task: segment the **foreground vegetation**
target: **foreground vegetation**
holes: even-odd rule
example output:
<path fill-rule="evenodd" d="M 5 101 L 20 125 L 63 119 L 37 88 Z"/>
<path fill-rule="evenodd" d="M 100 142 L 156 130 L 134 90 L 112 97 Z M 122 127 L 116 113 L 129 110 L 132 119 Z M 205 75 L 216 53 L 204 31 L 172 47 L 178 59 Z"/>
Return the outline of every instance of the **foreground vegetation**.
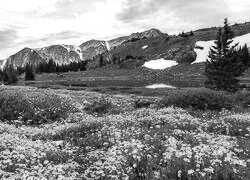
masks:
<path fill-rule="evenodd" d="M 216 180 L 227 179 L 235 180 L 241 179 L 246 180 L 250 179 L 250 113 L 247 105 L 241 106 L 241 99 L 248 97 L 247 92 L 243 92 L 239 95 L 228 96 L 224 93 L 222 98 L 236 98 L 239 102 L 234 106 L 229 108 L 234 110 L 229 111 L 222 107 L 220 111 L 210 111 L 207 107 L 205 112 L 193 103 L 183 109 L 174 106 L 180 105 L 171 103 L 181 99 L 188 92 L 179 93 L 179 97 L 172 101 L 167 97 L 163 99 L 142 97 L 131 95 L 110 95 L 104 99 L 101 94 L 81 91 L 77 92 L 64 90 L 42 90 L 26 87 L 0 87 L 0 96 L 2 104 L 0 104 L 1 115 L 0 130 L 0 179 L 103 179 L 130 179 L 135 180 L 140 179 L 155 180 L 159 179 L 204 180 L 212 179 Z M 209 98 L 219 96 L 220 92 L 216 93 L 208 90 L 201 90 L 201 94 L 208 93 L 212 94 Z M 188 98 L 195 99 L 194 95 L 190 94 Z M 196 99 L 190 102 L 198 102 Z M 212 105 L 208 103 L 208 107 Z"/>

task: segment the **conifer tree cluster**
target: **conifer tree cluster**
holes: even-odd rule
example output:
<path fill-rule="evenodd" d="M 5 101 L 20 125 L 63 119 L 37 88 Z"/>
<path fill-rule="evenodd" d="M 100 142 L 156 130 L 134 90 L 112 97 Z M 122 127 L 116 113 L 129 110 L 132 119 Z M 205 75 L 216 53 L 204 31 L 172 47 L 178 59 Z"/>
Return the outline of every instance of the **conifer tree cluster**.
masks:
<path fill-rule="evenodd" d="M 238 51 L 237 48 L 238 44 L 232 44 L 233 42 L 232 38 L 235 36 L 226 18 L 224 22 L 224 27 L 219 29 L 215 42 L 214 41 L 215 45 L 210 48 L 209 57 L 206 63 L 205 70 L 205 75 L 208 77 L 205 83 L 205 87 L 212 89 L 219 90 L 223 90 L 231 92 L 235 92 L 240 89 L 240 85 L 239 81 L 237 77 L 241 76 L 247 67 L 246 65 L 249 60 L 247 60 L 247 56 L 245 47 L 239 49 Z"/>
<path fill-rule="evenodd" d="M 190 33 L 185 33 L 183 30 L 182 32 L 178 34 L 178 36 L 183 37 L 187 37 L 194 36 L 194 33 L 191 29 Z"/>
<path fill-rule="evenodd" d="M 35 80 L 35 75 L 34 68 L 31 64 L 27 64 L 25 67 L 25 81 L 34 80 Z"/>
<path fill-rule="evenodd" d="M 250 67 L 250 56 L 248 48 L 246 44 L 242 47 L 241 47 L 237 50 L 239 53 L 239 55 L 243 63 L 246 67 L 246 68 Z"/>
<path fill-rule="evenodd" d="M 86 66 L 88 61 L 75 62 L 71 62 L 71 63 L 64 65 L 66 64 L 59 65 L 55 63 L 51 58 L 48 62 L 42 63 L 36 66 L 30 64 L 26 64 L 26 66 L 24 67 L 20 67 L 14 68 L 13 64 L 6 67 L 2 70 L 0 70 L 0 81 L 3 81 L 4 83 L 11 84 L 16 83 L 18 80 L 18 75 L 25 73 L 25 81 L 32 80 L 36 79 L 35 78 L 35 74 L 38 73 L 47 73 L 64 72 L 75 71 L 73 72 L 80 71 L 84 71 L 86 70 Z"/>
<path fill-rule="evenodd" d="M 13 84 L 17 83 L 18 79 L 18 75 L 16 70 L 13 65 L 9 65 L 2 70 L 4 71 L 0 71 L 0 81 L 1 79 L 4 83 L 9 84 Z"/>
<path fill-rule="evenodd" d="M 87 61 L 74 62 L 68 63 L 70 64 L 65 64 L 59 65 L 55 63 L 51 58 L 49 61 L 44 63 L 40 63 L 36 68 L 36 73 L 50 73 L 59 72 L 80 71 L 85 71 L 86 69 Z"/>
<path fill-rule="evenodd" d="M 16 70 L 18 75 L 20 75 L 24 73 L 25 72 L 25 68 L 23 67 L 17 67 Z"/>
<path fill-rule="evenodd" d="M 0 68 L 0 82 L 3 81 L 3 72 Z"/>

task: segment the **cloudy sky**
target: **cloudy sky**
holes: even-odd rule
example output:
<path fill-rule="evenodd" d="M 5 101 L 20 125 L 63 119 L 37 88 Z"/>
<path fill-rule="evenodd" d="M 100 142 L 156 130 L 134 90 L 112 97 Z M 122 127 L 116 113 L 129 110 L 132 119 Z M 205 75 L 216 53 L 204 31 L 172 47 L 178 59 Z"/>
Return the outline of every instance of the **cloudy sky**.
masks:
<path fill-rule="evenodd" d="M 102 39 L 107 40 L 116 37 L 129 34 L 134 32 L 143 31 L 154 27 L 170 34 L 174 34 L 184 30 L 187 31 L 205 27 L 216 26 L 220 25 L 226 16 L 231 23 L 250 21 L 250 0 L 0 0 L 0 59 L 5 59 L 10 55 L 25 47 L 37 48 L 53 44 L 71 44 L 78 45 L 90 39 Z"/>

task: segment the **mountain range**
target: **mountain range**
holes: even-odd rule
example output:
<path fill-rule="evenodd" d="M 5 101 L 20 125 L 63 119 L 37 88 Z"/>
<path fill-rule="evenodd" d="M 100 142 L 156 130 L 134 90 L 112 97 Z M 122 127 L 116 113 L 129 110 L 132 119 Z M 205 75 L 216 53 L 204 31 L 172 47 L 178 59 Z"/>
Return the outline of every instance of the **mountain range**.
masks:
<path fill-rule="evenodd" d="M 212 27 L 210 28 L 205 28 L 190 32 L 184 32 L 179 35 L 169 35 L 157 29 L 152 29 L 142 32 L 134 33 L 128 36 L 119 37 L 108 41 L 100 40 L 92 40 L 85 42 L 78 46 L 61 44 L 59 45 L 53 45 L 36 49 L 32 49 L 27 47 L 10 56 L 5 60 L 0 60 L 0 69 L 12 63 L 15 67 L 23 67 L 28 63 L 36 65 L 42 62 L 47 62 L 51 59 L 58 64 L 68 64 L 71 62 L 77 62 L 81 61 L 92 60 L 89 67 L 94 68 L 98 65 L 98 58 L 101 53 L 105 62 L 112 62 L 118 60 L 121 62 L 121 67 L 132 68 L 142 64 L 146 61 L 163 58 L 163 59 L 175 61 L 180 64 L 187 63 L 191 63 L 195 61 L 197 57 L 197 53 L 196 48 L 204 48 L 197 46 L 198 42 L 205 41 L 211 41 L 215 39 L 219 27 Z M 239 24 L 235 24 L 231 26 L 236 36 L 241 36 L 250 33 L 250 22 Z"/>

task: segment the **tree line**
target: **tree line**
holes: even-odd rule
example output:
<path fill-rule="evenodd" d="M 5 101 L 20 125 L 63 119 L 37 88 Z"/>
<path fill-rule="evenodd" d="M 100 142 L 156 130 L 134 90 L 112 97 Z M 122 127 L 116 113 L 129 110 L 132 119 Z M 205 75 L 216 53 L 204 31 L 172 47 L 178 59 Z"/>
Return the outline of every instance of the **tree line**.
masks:
<path fill-rule="evenodd" d="M 0 70 L 0 81 L 4 81 L 2 82 L 9 84 L 13 84 L 17 82 L 18 80 L 18 75 L 16 67 L 15 69 L 13 65 L 9 65 L 2 70 Z"/>
<path fill-rule="evenodd" d="M 35 78 L 35 74 L 48 73 L 56 73 L 69 72 L 84 71 L 86 70 L 87 62 L 89 61 L 72 62 L 68 64 L 64 64 L 60 65 L 56 63 L 51 59 L 47 62 L 39 63 L 38 65 L 26 64 L 25 67 L 19 67 L 15 68 L 12 64 L 7 66 L 2 70 L 0 70 L 0 81 L 2 81 L 7 84 L 12 84 L 17 83 L 18 79 L 18 76 L 24 73 L 25 73 L 25 78 L 24 76 L 25 81 L 32 80 L 36 79 Z"/>
<path fill-rule="evenodd" d="M 67 72 L 74 71 L 72 72 L 80 71 L 84 71 L 86 70 L 86 66 L 88 61 L 86 61 L 72 62 L 68 64 L 64 64 L 60 65 L 56 63 L 51 59 L 47 62 L 44 62 L 39 64 L 39 65 L 34 68 L 36 73 L 48 73 L 63 72 Z"/>

